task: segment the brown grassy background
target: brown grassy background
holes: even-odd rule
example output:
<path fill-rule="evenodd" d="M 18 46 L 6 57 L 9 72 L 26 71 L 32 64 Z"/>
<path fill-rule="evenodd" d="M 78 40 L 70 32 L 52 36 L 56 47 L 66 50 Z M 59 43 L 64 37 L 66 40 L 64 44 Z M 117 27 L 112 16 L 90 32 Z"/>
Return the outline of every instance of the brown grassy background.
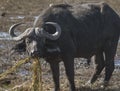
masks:
<path fill-rule="evenodd" d="M 50 3 L 56 4 L 61 3 L 67 3 L 65 2 L 72 4 L 70 3 L 85 2 L 97 2 L 104 1 L 108 3 L 110 5 L 111 5 L 112 8 L 115 9 L 118 14 L 120 14 L 120 0 L 0 0 L 0 31 L 8 31 L 9 27 L 11 26 L 11 24 L 18 22 L 33 22 L 34 19 L 33 16 L 39 15 L 42 10 L 48 7 Z M 22 15 L 26 17 L 22 20 L 17 19 L 15 20 L 16 19 L 10 20 L 9 18 L 10 16 L 15 17 L 19 15 Z"/>
<path fill-rule="evenodd" d="M 15 13 L 20 14 L 34 14 L 32 13 L 36 14 L 38 12 L 39 14 L 41 10 L 47 7 L 48 7 L 49 4 L 52 3 L 56 4 L 61 3 L 68 3 L 72 4 L 70 3 L 85 2 L 97 2 L 104 1 L 111 5 L 113 8 L 119 12 L 120 10 L 120 0 L 0 0 L 0 11 L 9 13 L 9 14 L 13 13 L 11 14 L 17 14 Z"/>

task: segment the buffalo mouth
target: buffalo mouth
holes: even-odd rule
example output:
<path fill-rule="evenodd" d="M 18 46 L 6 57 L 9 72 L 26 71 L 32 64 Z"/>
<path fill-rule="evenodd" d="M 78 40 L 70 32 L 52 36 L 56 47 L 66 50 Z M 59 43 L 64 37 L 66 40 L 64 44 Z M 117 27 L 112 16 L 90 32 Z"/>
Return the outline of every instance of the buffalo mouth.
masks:
<path fill-rule="evenodd" d="M 38 57 L 42 57 L 41 53 L 37 51 L 35 52 L 30 53 L 29 57 L 30 56 L 33 58 Z"/>

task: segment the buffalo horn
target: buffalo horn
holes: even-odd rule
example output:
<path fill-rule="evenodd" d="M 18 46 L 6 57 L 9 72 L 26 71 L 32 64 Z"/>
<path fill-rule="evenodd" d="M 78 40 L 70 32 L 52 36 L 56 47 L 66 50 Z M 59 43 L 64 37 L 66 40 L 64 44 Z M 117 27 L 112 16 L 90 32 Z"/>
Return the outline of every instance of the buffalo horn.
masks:
<path fill-rule="evenodd" d="M 56 28 L 56 32 L 53 34 L 49 34 L 48 32 L 44 31 L 44 36 L 48 38 L 48 39 L 55 40 L 59 38 L 61 34 L 61 28 L 58 23 L 52 22 L 47 22 L 44 24 L 48 24 L 54 26 Z"/>
<path fill-rule="evenodd" d="M 13 25 L 12 25 L 9 30 L 9 33 L 13 40 L 18 41 L 22 40 L 28 33 L 30 29 L 25 29 L 27 30 L 18 36 L 15 35 L 14 31 L 16 28 L 17 27 L 22 24 L 25 24 L 23 23 L 18 23 Z"/>

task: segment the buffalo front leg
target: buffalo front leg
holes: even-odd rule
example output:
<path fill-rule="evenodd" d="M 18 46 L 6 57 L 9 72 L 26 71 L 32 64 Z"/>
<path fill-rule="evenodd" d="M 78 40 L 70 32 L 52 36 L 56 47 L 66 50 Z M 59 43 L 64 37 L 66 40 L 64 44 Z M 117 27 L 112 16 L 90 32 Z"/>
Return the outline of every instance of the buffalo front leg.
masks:
<path fill-rule="evenodd" d="M 104 55 L 103 57 L 103 52 L 98 52 L 95 56 L 95 70 L 93 75 L 90 81 L 88 82 L 90 83 L 94 83 L 97 79 L 101 72 L 105 66 Z"/>
<path fill-rule="evenodd" d="M 60 73 L 59 70 L 59 62 L 56 62 L 52 61 L 51 63 L 50 61 L 50 66 L 52 71 L 54 84 L 55 84 L 55 88 L 54 91 L 60 91 L 60 87 L 59 78 Z"/>
<path fill-rule="evenodd" d="M 75 89 L 74 76 L 74 58 L 68 57 L 69 58 L 64 58 L 64 62 L 66 74 L 69 81 L 70 89 L 70 91 L 77 91 Z"/>

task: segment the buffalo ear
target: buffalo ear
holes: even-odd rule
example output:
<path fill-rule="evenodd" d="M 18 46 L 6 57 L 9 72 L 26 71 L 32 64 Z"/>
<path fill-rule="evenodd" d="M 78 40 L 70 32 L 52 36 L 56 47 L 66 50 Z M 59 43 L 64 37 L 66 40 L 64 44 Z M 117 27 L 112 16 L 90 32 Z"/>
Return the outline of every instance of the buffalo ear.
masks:
<path fill-rule="evenodd" d="M 18 53 L 25 52 L 26 51 L 26 47 L 25 40 L 23 40 L 21 41 L 14 46 L 11 50 L 12 54 L 18 52 Z"/>

